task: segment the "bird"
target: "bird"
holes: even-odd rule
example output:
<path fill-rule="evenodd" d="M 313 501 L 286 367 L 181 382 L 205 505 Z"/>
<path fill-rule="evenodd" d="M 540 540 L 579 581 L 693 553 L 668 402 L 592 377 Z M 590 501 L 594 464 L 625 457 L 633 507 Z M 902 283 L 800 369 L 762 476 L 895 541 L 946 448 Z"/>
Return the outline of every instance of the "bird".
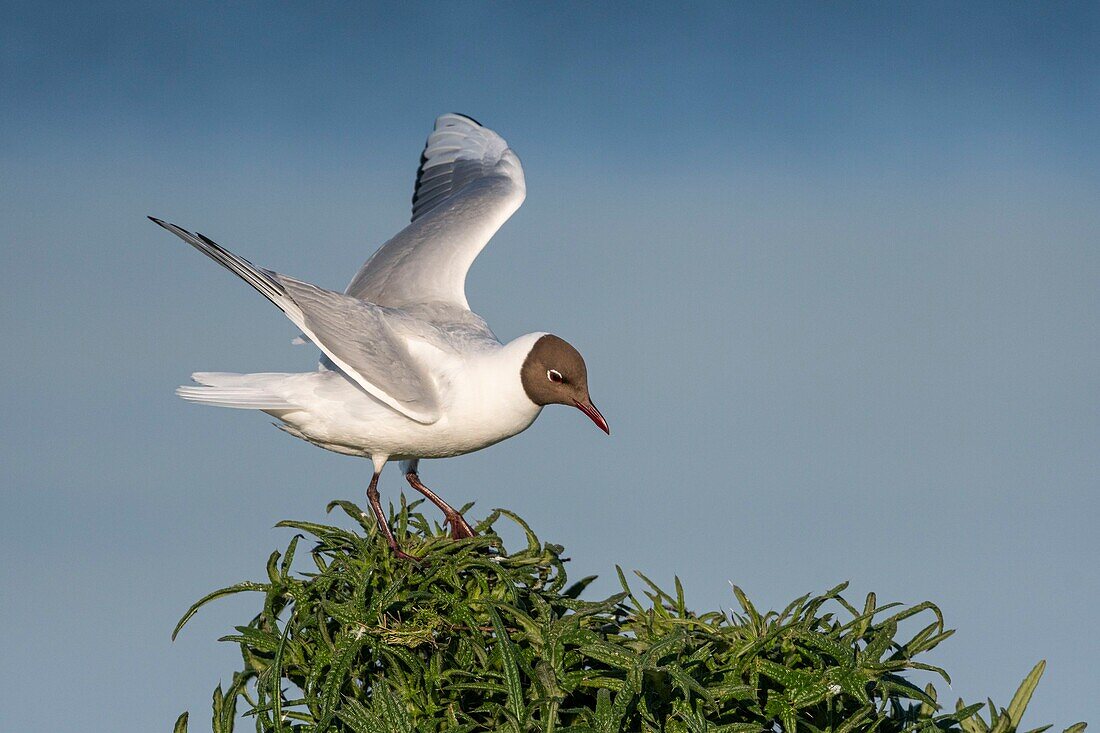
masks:
<path fill-rule="evenodd" d="M 561 337 L 547 332 L 527 333 L 503 344 L 484 320 L 470 309 L 465 292 L 466 275 L 475 258 L 526 198 L 526 184 L 520 159 L 500 135 L 468 116 L 449 112 L 438 117 L 423 150 L 415 181 L 410 224 L 378 248 L 341 293 L 254 265 L 205 236 L 151 216 L 151 220 L 235 274 L 278 307 L 301 332 L 295 343 L 313 343 L 322 353 L 316 370 L 303 373 L 255 373 L 197 372 L 175 392 L 189 402 L 264 412 L 278 420 L 276 426 L 291 435 L 336 453 L 368 458 L 374 466 L 366 495 L 379 530 L 397 556 L 415 560 L 400 548 L 380 504 L 379 477 L 387 462 L 400 461 L 408 484 L 442 510 L 451 538 L 458 540 L 476 535 L 463 515 L 420 481 L 419 461 L 457 456 L 486 448 L 528 429 L 548 404 L 576 407 L 609 436 L 609 425 L 590 397 L 586 362 L 577 349 Z"/>

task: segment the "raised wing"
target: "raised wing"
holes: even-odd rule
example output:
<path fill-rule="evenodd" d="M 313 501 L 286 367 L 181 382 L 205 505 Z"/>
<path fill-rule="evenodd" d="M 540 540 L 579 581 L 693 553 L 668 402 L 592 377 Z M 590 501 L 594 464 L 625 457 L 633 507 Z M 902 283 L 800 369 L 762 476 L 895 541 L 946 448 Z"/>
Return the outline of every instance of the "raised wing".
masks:
<path fill-rule="evenodd" d="M 525 180 L 519 159 L 500 136 L 470 118 L 456 114 L 440 115 L 423 151 L 414 192 L 412 223 L 382 246 L 361 268 L 346 289 L 346 295 L 390 307 L 405 307 L 415 304 L 445 302 L 468 310 L 464 289 L 466 275 L 475 258 L 503 223 L 518 209 L 525 197 Z"/>
<path fill-rule="evenodd" d="M 200 234 L 194 234 L 174 225 L 149 217 L 153 221 L 176 235 L 239 276 L 282 310 L 324 353 L 341 371 L 371 395 L 400 413 L 418 422 L 431 424 L 440 418 L 438 396 L 430 377 L 411 355 L 403 340 L 394 335 L 385 308 L 334 292 L 255 266 Z"/>

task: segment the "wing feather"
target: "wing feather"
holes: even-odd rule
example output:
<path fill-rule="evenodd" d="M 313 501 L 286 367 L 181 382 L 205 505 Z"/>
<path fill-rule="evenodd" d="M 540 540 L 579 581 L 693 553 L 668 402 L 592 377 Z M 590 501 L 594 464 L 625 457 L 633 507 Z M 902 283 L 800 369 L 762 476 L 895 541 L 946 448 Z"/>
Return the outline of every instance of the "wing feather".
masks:
<path fill-rule="evenodd" d="M 384 306 L 399 308 L 440 301 L 468 309 L 465 293 L 465 279 L 472 262 L 503 223 L 522 205 L 526 191 L 521 161 L 499 135 L 470 118 L 455 113 L 439 116 L 424 148 L 413 197 L 411 224 L 383 245 L 361 268 L 345 291 L 347 295 Z"/>
<path fill-rule="evenodd" d="M 398 412 L 418 422 L 429 424 L 438 421 L 440 414 L 437 394 L 430 377 L 392 330 L 386 308 L 328 290 L 256 266 L 200 234 L 194 234 L 175 225 L 150 217 L 155 222 L 239 276 L 281 309 L 324 353 L 345 375 L 374 397 Z"/>

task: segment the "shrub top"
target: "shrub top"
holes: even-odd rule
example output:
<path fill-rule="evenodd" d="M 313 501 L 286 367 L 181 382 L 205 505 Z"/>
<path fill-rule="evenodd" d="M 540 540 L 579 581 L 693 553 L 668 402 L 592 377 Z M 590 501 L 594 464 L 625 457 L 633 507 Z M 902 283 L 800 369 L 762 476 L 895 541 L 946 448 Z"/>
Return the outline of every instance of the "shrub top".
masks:
<path fill-rule="evenodd" d="M 1006 710 L 990 706 L 988 722 L 979 715 L 981 703 L 941 711 L 932 684 L 922 689 L 906 679 L 911 670 L 933 671 L 948 680 L 945 671 L 916 659 L 951 635 L 938 608 L 930 603 L 879 606 L 873 593 L 858 607 L 842 598 L 843 584 L 819 596 L 802 596 L 780 612 L 762 613 L 734 586 L 741 613 L 697 612 L 687 608 L 678 578 L 671 594 L 638 573 L 640 596 L 617 568 L 623 591 L 598 602 L 580 598 L 594 576 L 569 584 L 559 546 L 541 542 L 518 516 L 498 509 L 478 525 L 478 538 L 456 541 L 404 502 L 390 520 L 402 548 L 422 559 L 418 564 L 396 558 L 376 531 L 372 517 L 350 502 L 338 501 L 328 507 L 341 509 L 358 523 L 361 532 L 306 522 L 281 522 L 314 537 L 312 573 L 291 569 L 302 535 L 294 536 L 285 553 L 273 552 L 267 564 L 267 582 L 244 582 L 207 595 L 188 610 L 173 635 L 208 601 L 245 590 L 263 593 L 262 611 L 223 640 L 239 644 L 244 664 L 227 689 L 214 690 L 213 732 L 232 732 L 240 700 L 260 731 L 403 733 L 446 731 L 541 731 L 547 733 L 811 731 L 948 731 L 1008 733 L 1015 730 L 1044 666 L 1039 663 Z M 504 517 L 517 523 L 526 533 L 526 548 L 507 553 L 493 527 Z M 909 639 L 898 638 L 898 623 L 919 615 L 928 623 Z M 178 733 L 188 730 L 186 712 L 175 724 Z"/>

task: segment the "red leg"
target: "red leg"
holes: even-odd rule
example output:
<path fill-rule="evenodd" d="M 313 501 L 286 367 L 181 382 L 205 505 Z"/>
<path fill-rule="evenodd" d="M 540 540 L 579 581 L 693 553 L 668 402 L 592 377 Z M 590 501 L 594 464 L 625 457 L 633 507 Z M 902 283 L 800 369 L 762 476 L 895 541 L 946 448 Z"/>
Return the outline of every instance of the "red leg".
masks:
<path fill-rule="evenodd" d="M 406 474 L 406 479 L 412 487 L 422 494 L 444 512 L 447 523 L 450 527 L 450 532 L 453 539 L 473 538 L 476 534 L 459 511 L 452 507 L 420 481 L 418 475 L 415 471 L 411 471 Z"/>
<path fill-rule="evenodd" d="M 399 548 L 382 508 L 377 486 L 379 478 L 379 473 L 374 473 L 367 490 L 367 496 L 380 530 L 386 539 L 388 544 L 397 557 L 408 560 L 417 561 L 419 559 L 406 553 Z"/>

